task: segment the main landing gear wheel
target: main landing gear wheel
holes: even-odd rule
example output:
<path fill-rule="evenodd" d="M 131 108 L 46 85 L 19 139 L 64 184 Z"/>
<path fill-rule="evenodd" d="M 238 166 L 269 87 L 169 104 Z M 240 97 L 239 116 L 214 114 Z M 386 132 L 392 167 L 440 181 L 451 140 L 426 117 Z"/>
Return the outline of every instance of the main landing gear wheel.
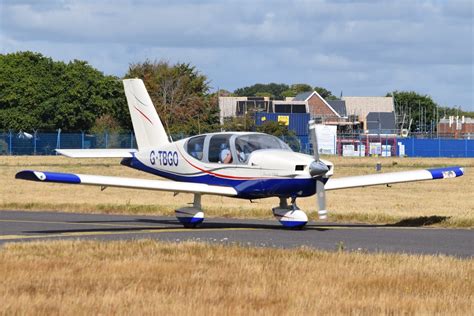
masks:
<path fill-rule="evenodd" d="M 287 204 L 287 198 L 280 198 L 280 205 L 272 209 L 274 215 L 282 225 L 283 227 L 291 229 L 301 229 L 308 223 L 308 218 L 305 212 L 299 209 L 294 198 L 292 201 L 291 206 Z"/>
<path fill-rule="evenodd" d="M 203 222 L 204 218 L 204 214 L 201 208 L 201 194 L 194 194 L 194 201 L 192 207 L 185 207 L 175 210 L 175 214 L 179 222 L 186 228 L 195 228 Z"/>

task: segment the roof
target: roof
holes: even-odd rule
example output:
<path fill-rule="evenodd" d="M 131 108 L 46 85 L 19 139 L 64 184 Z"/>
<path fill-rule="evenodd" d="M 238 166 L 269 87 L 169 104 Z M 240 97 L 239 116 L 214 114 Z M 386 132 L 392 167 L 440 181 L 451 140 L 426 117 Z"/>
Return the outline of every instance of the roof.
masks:
<path fill-rule="evenodd" d="M 358 115 L 361 120 L 365 118 L 369 112 L 394 112 L 394 103 L 392 97 L 343 97 L 342 100 L 344 100 L 346 105 L 346 109 L 347 115 Z"/>
<path fill-rule="evenodd" d="M 308 92 L 304 92 L 300 93 L 293 98 L 293 101 L 305 101 L 312 95 L 314 91 L 306 91 Z"/>
<path fill-rule="evenodd" d="M 380 134 L 392 133 L 396 129 L 395 122 L 395 116 L 394 112 L 370 112 L 367 116 L 367 125 L 366 129 L 368 129 L 370 133 L 382 133 Z"/>
<path fill-rule="evenodd" d="M 321 97 L 317 91 L 306 91 L 308 92 L 303 92 L 299 94 L 293 98 L 293 101 L 307 101 L 311 98 L 316 95 L 336 116 L 340 117 L 344 116 L 334 108 L 332 106 L 329 102 L 322 97 Z"/>
<path fill-rule="evenodd" d="M 344 100 L 326 100 L 326 101 L 341 117 L 345 117 L 347 116 L 346 109 L 346 105 Z"/>

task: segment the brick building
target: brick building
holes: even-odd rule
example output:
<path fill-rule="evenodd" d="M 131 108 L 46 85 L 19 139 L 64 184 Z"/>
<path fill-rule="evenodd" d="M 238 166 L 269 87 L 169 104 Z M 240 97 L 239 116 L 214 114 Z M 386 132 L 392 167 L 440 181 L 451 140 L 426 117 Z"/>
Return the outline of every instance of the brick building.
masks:
<path fill-rule="evenodd" d="M 438 124 L 438 134 L 440 137 L 461 138 L 466 138 L 470 139 L 474 138 L 474 118 L 458 117 L 451 116 L 448 118 L 442 118 Z"/>

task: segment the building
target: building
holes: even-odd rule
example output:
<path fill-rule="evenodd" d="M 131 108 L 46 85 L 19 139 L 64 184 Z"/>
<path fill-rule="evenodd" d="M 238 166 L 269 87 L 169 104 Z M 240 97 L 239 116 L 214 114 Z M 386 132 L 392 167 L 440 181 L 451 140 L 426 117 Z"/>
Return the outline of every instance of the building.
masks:
<path fill-rule="evenodd" d="M 306 102 L 308 109 L 308 113 L 314 118 L 320 118 L 324 122 L 336 122 L 345 116 L 342 115 L 327 101 L 323 98 L 315 91 L 307 91 L 299 94 L 293 98 L 293 101 Z M 345 111 L 345 106 L 338 104 L 338 108 Z"/>
<path fill-rule="evenodd" d="M 261 113 L 283 113 L 287 114 L 292 113 L 308 113 L 308 106 L 306 102 L 294 100 L 274 100 L 268 97 L 219 97 L 220 119 L 221 124 L 223 124 L 226 118 L 243 116 L 248 114 Z"/>
<path fill-rule="evenodd" d="M 367 115 L 371 112 L 383 112 L 387 113 L 394 112 L 394 102 L 393 97 L 344 97 L 341 99 L 345 101 L 346 111 L 347 115 L 354 118 L 354 121 L 358 121 L 361 122 L 361 127 L 364 131 L 368 132 L 367 123 Z"/>
<path fill-rule="evenodd" d="M 225 119 L 229 117 L 237 117 L 250 114 L 261 113 L 299 114 L 307 113 L 319 123 L 327 125 L 336 125 L 338 133 L 350 134 L 362 132 L 374 134 L 392 134 L 396 133 L 396 121 L 394 111 L 394 102 L 392 97 L 343 97 L 342 100 L 326 100 L 316 91 L 308 91 L 299 94 L 292 98 L 287 98 L 284 100 L 274 100 L 268 97 L 219 97 L 220 117 L 221 124 L 223 124 Z M 274 116 L 268 116 L 269 119 Z"/>
<path fill-rule="evenodd" d="M 368 132 L 368 134 L 386 134 L 384 135 L 393 134 L 397 134 L 396 124 L 395 119 L 395 112 L 369 112 L 366 117 L 366 129 Z"/>
<path fill-rule="evenodd" d="M 474 138 L 474 119 L 472 118 L 462 116 L 462 118 L 451 116 L 447 118 L 442 118 L 438 124 L 438 134 L 440 137 L 459 138 L 465 138 L 470 139 Z"/>

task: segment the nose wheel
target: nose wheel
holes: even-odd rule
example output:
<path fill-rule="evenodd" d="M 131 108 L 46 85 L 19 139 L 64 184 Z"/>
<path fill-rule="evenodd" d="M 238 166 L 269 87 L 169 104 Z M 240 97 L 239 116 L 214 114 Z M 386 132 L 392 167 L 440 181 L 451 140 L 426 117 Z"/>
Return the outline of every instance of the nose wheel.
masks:
<path fill-rule="evenodd" d="M 292 197 L 291 204 L 292 205 L 288 205 L 286 198 L 280 198 L 280 205 L 272 209 L 274 215 L 283 227 L 294 229 L 300 229 L 304 227 L 308 222 L 308 218 L 305 212 L 299 209 L 296 203 L 296 199 Z"/>

